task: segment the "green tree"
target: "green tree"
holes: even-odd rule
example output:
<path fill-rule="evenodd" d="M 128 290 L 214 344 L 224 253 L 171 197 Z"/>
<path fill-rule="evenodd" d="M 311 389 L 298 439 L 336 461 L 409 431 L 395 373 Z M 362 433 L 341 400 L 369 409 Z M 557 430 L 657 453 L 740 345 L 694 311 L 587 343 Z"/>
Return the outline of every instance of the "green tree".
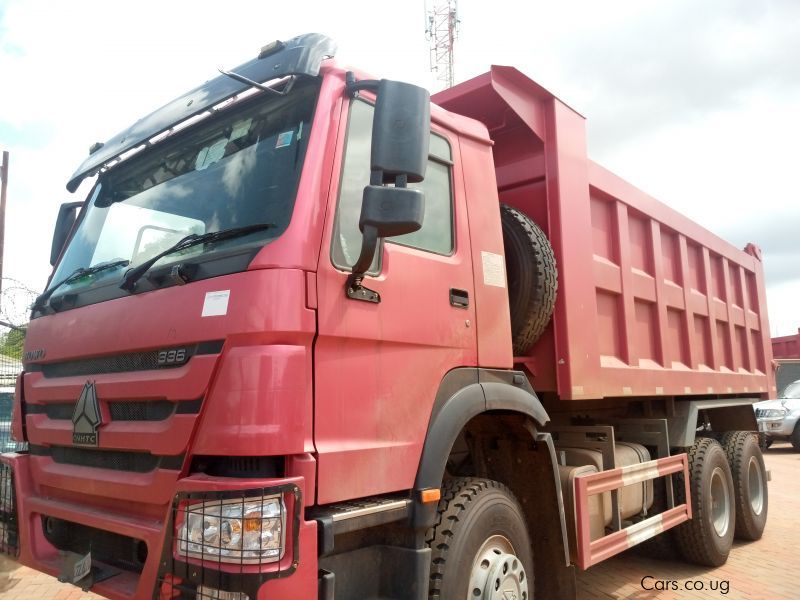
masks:
<path fill-rule="evenodd" d="M 11 329 L 0 335 L 0 354 L 17 359 L 21 359 L 22 355 L 24 342 L 26 333 L 26 329 L 22 328 L 14 328 L 16 329 Z"/>

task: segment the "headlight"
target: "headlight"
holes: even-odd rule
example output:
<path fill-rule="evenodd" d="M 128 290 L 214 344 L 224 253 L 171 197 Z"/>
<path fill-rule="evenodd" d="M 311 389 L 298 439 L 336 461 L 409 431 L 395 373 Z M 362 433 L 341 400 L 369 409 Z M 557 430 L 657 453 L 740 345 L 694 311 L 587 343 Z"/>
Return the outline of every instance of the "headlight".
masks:
<path fill-rule="evenodd" d="M 183 505 L 178 514 L 183 518 L 178 530 L 177 550 L 180 555 L 223 562 L 256 564 L 279 561 L 283 554 L 286 509 L 281 496 L 224 500 Z"/>
<path fill-rule="evenodd" d="M 786 412 L 782 409 L 759 409 L 757 412 L 757 418 L 782 418 L 786 416 Z"/>

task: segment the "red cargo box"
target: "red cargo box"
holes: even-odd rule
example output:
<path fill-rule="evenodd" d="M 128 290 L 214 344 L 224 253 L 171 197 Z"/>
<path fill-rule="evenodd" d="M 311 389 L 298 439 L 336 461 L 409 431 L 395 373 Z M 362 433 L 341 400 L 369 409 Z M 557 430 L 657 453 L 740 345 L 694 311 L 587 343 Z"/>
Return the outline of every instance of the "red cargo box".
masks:
<path fill-rule="evenodd" d="M 537 391 L 556 391 L 561 399 L 590 399 L 607 397 L 751 395 L 766 398 L 774 388 L 763 272 L 759 249 L 751 244 L 743 252 L 588 159 L 584 118 L 540 86 L 511 67 L 492 67 L 490 72 L 433 96 L 433 101 L 447 109 L 484 122 L 494 143 L 494 157 L 500 201 L 524 211 L 546 232 L 554 249 L 559 271 L 559 293 L 552 325 L 527 356 L 515 358 L 531 370 Z"/>
<path fill-rule="evenodd" d="M 797 334 L 793 335 L 772 338 L 772 348 L 774 359 L 800 359 L 800 328 Z"/>

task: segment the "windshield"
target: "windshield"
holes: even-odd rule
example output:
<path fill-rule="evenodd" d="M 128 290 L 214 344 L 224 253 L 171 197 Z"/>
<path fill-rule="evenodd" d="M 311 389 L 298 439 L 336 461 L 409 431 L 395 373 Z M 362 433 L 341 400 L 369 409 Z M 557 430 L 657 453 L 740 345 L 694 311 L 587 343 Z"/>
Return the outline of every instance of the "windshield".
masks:
<path fill-rule="evenodd" d="M 800 399 L 800 379 L 788 385 L 783 391 L 782 398 L 791 399 Z"/>
<path fill-rule="evenodd" d="M 206 255 L 260 245 L 279 236 L 289 225 L 318 90 L 317 79 L 307 79 L 298 83 L 286 96 L 260 94 L 242 106 L 209 119 L 166 142 L 142 153 L 102 176 L 93 191 L 82 218 L 50 282 L 52 287 L 79 269 L 115 261 L 121 262 L 90 276 L 75 278 L 58 290 L 74 293 L 103 281 L 115 284 L 128 269 L 148 260 L 188 235 L 219 231 L 255 224 L 271 223 L 270 228 L 206 246 L 198 245 L 160 259 L 154 266 L 190 259 L 203 260 Z"/>

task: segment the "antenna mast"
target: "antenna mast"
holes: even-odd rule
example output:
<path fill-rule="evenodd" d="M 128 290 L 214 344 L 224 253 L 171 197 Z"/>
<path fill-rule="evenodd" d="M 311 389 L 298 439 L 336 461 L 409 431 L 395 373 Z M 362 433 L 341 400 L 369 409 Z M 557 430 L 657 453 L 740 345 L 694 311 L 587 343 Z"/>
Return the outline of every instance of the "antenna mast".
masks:
<path fill-rule="evenodd" d="M 457 37 L 459 21 L 457 7 L 457 0 L 434 0 L 431 8 L 426 10 L 426 36 L 430 43 L 430 70 L 434 73 L 436 80 L 441 82 L 444 87 L 452 87 L 454 83 L 454 43 Z"/>

